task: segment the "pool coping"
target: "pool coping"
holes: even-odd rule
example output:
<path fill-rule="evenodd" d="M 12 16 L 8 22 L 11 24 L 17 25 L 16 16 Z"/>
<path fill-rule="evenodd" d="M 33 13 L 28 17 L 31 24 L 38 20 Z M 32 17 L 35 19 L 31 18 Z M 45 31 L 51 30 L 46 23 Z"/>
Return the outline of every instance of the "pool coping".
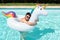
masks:
<path fill-rule="evenodd" d="M 34 8 L 36 6 L 0 6 L 0 8 Z M 45 8 L 60 8 L 60 6 L 48 6 Z"/>

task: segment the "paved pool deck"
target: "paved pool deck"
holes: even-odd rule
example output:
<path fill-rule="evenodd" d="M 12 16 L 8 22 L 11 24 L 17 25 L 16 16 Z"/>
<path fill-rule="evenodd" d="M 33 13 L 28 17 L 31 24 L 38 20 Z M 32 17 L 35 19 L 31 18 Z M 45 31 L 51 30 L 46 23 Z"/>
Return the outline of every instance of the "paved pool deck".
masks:
<path fill-rule="evenodd" d="M 36 6 L 0 6 L 0 8 L 34 8 Z M 60 6 L 48 6 L 45 8 L 60 8 Z"/>

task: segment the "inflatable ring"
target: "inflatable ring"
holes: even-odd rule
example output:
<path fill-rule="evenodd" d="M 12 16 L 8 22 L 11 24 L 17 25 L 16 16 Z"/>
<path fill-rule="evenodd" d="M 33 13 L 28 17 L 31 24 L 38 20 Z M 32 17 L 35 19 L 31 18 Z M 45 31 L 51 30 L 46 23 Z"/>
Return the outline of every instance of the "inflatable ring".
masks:
<path fill-rule="evenodd" d="M 35 26 L 31 26 L 25 23 L 19 22 L 20 21 L 15 18 L 8 18 L 7 21 L 8 26 L 13 29 L 20 31 L 28 31 L 33 29 L 34 27 Z M 17 18 L 19 19 L 23 18 L 22 17 L 21 15 L 18 16 L 22 18 Z"/>
<path fill-rule="evenodd" d="M 17 18 L 9 18 L 7 19 L 7 23 L 10 28 L 14 29 L 19 31 L 24 31 L 25 32 L 25 31 L 29 31 L 32 30 L 34 28 L 34 26 L 31 26 L 25 23 L 20 22 L 17 20 Z M 41 10 L 42 7 L 39 6 L 34 9 L 34 11 L 32 12 L 32 14 L 31 14 L 31 18 L 30 18 L 29 22 L 35 22 L 36 19 L 38 19 L 39 16 L 42 14 L 42 15 L 47 15 L 47 12 L 45 10 Z M 18 18 L 19 19 L 22 18 L 23 16 L 20 15 Z M 12 16 L 8 14 L 9 16 L 12 17 L 12 16 L 14 17 L 13 15 L 14 13 L 12 14 Z M 21 17 L 19 18 L 19 17 Z M 34 18 L 34 19 L 33 19 Z"/>

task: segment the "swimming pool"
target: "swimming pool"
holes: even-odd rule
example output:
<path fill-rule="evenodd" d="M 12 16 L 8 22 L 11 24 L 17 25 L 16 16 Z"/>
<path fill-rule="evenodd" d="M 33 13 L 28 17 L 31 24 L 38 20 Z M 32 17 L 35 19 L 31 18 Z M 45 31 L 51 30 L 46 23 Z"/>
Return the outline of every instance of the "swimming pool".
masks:
<path fill-rule="evenodd" d="M 46 10 L 48 13 L 48 15 L 46 16 L 41 15 L 39 18 L 39 20 L 38 24 L 37 24 L 35 29 L 30 32 L 26 34 L 25 39 L 26 40 L 60 40 L 60 8 L 47 8 Z M 6 19 L 8 19 L 4 16 L 3 15 L 1 12 L 3 11 L 8 12 L 8 11 L 12 11 L 16 12 L 16 14 L 20 15 L 24 15 L 28 12 L 31 12 L 32 8 L 0 8 L 0 40 L 20 40 L 20 32 L 19 32 L 8 27 L 7 22 L 6 24 Z"/>

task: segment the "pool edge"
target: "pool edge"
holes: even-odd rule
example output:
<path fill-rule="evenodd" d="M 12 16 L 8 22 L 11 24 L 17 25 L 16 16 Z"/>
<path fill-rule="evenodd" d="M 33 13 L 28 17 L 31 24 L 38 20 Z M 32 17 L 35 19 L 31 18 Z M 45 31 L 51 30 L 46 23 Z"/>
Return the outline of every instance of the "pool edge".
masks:
<path fill-rule="evenodd" d="M 0 8 L 34 8 L 36 6 L 0 6 Z M 60 8 L 60 6 L 48 6 L 45 8 Z"/>

